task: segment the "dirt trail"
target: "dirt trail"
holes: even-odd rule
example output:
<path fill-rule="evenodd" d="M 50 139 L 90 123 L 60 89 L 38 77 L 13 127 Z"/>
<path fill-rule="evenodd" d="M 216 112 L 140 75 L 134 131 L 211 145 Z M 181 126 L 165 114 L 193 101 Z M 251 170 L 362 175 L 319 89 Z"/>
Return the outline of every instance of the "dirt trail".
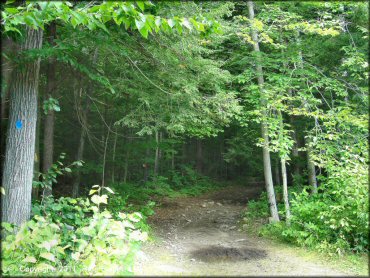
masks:
<path fill-rule="evenodd" d="M 216 275 L 270 276 L 275 275 L 345 276 L 349 273 L 344 273 L 324 265 L 317 261 L 300 256 L 291 248 L 278 246 L 265 239 L 249 235 L 245 232 L 240 231 L 238 221 L 247 201 L 257 197 L 262 189 L 262 185 L 257 185 L 248 187 L 228 187 L 224 189 L 197 197 L 180 198 L 163 200 L 161 206 L 150 220 L 158 240 L 145 244 L 139 253 L 134 269 L 135 275 L 158 276 L 168 275 L 172 276 L 195 275 L 199 276 Z"/>

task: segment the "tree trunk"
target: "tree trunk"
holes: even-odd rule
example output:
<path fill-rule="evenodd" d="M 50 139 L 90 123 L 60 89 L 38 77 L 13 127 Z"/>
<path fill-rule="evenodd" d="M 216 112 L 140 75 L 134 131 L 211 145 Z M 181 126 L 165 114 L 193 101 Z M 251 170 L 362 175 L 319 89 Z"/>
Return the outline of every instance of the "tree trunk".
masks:
<path fill-rule="evenodd" d="M 30 216 L 31 206 L 31 199 L 35 146 L 35 138 L 37 115 L 37 103 L 40 59 L 27 63 L 23 67 L 16 70 L 11 86 L 10 106 L 9 117 L 9 123 L 6 143 L 6 147 L 3 176 L 3 186 L 5 190 L 5 195 L 2 199 L 2 221 L 20 225 L 28 220 Z M 40 49 L 42 45 L 42 39 L 43 33 L 42 29 L 33 29 L 26 27 L 24 41 L 21 46 L 21 50 L 36 49 Z"/>
<path fill-rule="evenodd" d="M 40 105 L 38 105 L 37 118 L 36 129 L 35 142 L 35 146 L 34 165 L 34 180 L 39 181 L 39 177 L 38 175 L 40 171 L 40 136 L 41 122 L 41 118 Z M 36 200 L 38 199 L 39 191 L 39 187 L 33 187 L 32 190 L 32 199 Z"/>
<path fill-rule="evenodd" d="M 6 127 L 7 129 L 8 117 L 8 105 L 9 99 L 10 83 L 14 65 L 13 65 L 12 61 L 8 60 L 4 55 L 1 55 L 1 126 L 0 124 L 1 132 L 1 137 L 0 148 L 5 151 Z M 3 54 L 8 51 L 12 51 L 16 50 L 15 44 L 12 39 L 8 38 L 3 38 L 1 48 Z M 0 164 L 1 169 L 3 169 L 3 164 L 5 157 L 5 152 L 1 151 Z"/>
<path fill-rule="evenodd" d="M 277 158 L 275 165 L 275 182 L 278 186 L 279 185 L 281 184 L 280 175 L 279 165 L 279 161 Z"/>
<path fill-rule="evenodd" d="M 54 133 L 54 109 L 50 109 L 45 117 L 44 123 L 43 154 L 42 172 L 47 173 L 53 163 L 53 157 L 54 143 L 53 139 Z M 50 58 L 48 63 L 47 80 L 47 91 L 45 95 L 45 100 L 49 100 L 51 98 L 55 95 L 56 85 L 56 62 L 54 58 Z M 48 41 L 52 47 L 55 45 L 56 31 L 56 26 L 55 22 L 51 22 L 49 26 L 49 36 Z M 43 195 L 45 197 L 52 195 L 52 188 L 44 188 Z"/>
<path fill-rule="evenodd" d="M 292 137 L 293 141 L 294 139 L 294 144 L 292 148 L 292 154 L 294 159 L 293 170 L 293 174 L 296 175 L 300 175 L 299 158 L 299 154 L 298 150 L 299 146 L 298 142 L 297 135 L 296 131 L 293 128 Z M 293 117 L 292 116 L 290 117 L 292 128 L 293 126 Z"/>
<path fill-rule="evenodd" d="M 81 120 L 82 124 L 80 136 L 79 140 L 79 144 L 76 157 L 76 160 L 83 160 L 83 156 L 85 147 L 85 142 L 87 130 L 88 120 L 88 115 L 90 107 L 90 103 L 91 103 L 90 99 L 86 95 L 86 100 L 85 107 L 81 115 Z M 72 189 L 72 196 L 75 198 L 79 196 L 79 192 L 80 188 L 79 187 L 81 178 L 81 174 L 79 170 L 77 170 L 76 173 L 76 177 L 73 184 Z"/>
<path fill-rule="evenodd" d="M 124 170 L 124 176 L 123 180 L 125 184 L 127 182 L 128 172 L 128 166 L 130 155 L 129 149 L 128 145 L 127 145 L 125 157 Z M 130 140 L 129 141 L 130 143 Z"/>
<path fill-rule="evenodd" d="M 197 139 L 196 142 L 197 146 L 196 153 L 196 168 L 198 173 L 201 174 L 203 170 L 203 156 L 202 147 L 202 143 L 201 139 Z"/>
<path fill-rule="evenodd" d="M 148 147 L 146 150 L 145 161 L 144 165 L 143 163 L 144 173 L 144 184 L 148 181 L 149 175 L 149 163 L 147 162 L 150 155 L 150 150 Z"/>
<path fill-rule="evenodd" d="M 308 137 L 305 138 L 305 139 L 307 154 L 307 160 L 308 174 L 309 184 L 312 188 L 312 193 L 315 194 L 317 193 L 317 186 L 316 173 L 315 166 L 312 160 L 311 155 L 312 157 L 311 152 L 310 141 Z"/>
<path fill-rule="evenodd" d="M 283 185 L 283 196 L 285 208 L 286 214 L 286 222 L 289 226 L 290 222 L 290 216 L 291 218 L 290 210 L 289 199 L 288 195 L 287 178 L 286 162 L 285 159 L 281 159 L 281 166 Z"/>
<path fill-rule="evenodd" d="M 269 149 L 269 145 L 268 128 L 264 118 L 261 123 L 261 130 L 263 141 L 264 139 L 263 152 L 264 172 L 266 187 L 270 209 L 272 223 L 273 222 L 279 221 L 279 217 L 276 202 L 274 190 L 273 185 L 270 156 Z M 258 83 L 260 90 L 261 95 L 260 100 L 261 107 L 262 111 L 262 117 L 266 117 L 267 113 L 266 108 L 266 100 L 264 94 L 264 82 L 262 66 L 259 58 L 256 62 L 256 69 L 258 77 Z M 254 51 L 260 52 L 257 32 L 254 27 L 251 30 L 251 34 L 253 42 Z M 254 12 L 253 1 L 249 1 L 247 2 L 249 14 L 249 18 L 253 24 L 254 18 Z"/>
<path fill-rule="evenodd" d="M 118 137 L 117 132 L 117 127 L 115 130 L 115 135 L 113 149 L 112 166 L 112 183 L 116 182 L 115 181 L 115 159 L 116 153 L 117 137 Z"/>
<path fill-rule="evenodd" d="M 158 175 L 159 161 L 159 154 L 160 156 L 159 149 L 159 133 L 157 130 L 155 133 L 156 146 L 155 155 L 154 172 L 155 177 L 156 176 Z"/>

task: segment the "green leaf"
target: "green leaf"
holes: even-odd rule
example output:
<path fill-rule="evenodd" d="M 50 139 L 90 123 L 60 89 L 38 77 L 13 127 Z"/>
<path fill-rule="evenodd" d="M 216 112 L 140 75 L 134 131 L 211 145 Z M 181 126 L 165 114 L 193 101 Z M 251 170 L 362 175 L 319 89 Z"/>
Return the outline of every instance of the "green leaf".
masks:
<path fill-rule="evenodd" d="M 5 191 L 4 187 L 0 186 L 0 191 L 2 195 L 5 195 Z"/>
<path fill-rule="evenodd" d="M 73 171 L 69 168 L 67 167 L 63 169 L 65 170 L 65 171 L 70 173 L 71 172 Z"/>
<path fill-rule="evenodd" d="M 21 261 L 31 263 L 36 263 L 37 261 L 37 259 L 36 258 L 31 256 L 27 256 L 26 258 Z"/>
<path fill-rule="evenodd" d="M 143 1 L 136 1 L 136 3 L 142 12 L 143 10 L 144 12 L 145 6 Z"/>
<path fill-rule="evenodd" d="M 46 253 L 41 253 L 40 256 L 41 257 L 53 262 L 55 262 L 55 258 L 53 254 L 48 252 L 47 253 L 45 252 Z"/>
<path fill-rule="evenodd" d="M 104 187 L 106 190 L 113 194 L 114 194 L 113 190 L 112 189 L 108 187 Z"/>

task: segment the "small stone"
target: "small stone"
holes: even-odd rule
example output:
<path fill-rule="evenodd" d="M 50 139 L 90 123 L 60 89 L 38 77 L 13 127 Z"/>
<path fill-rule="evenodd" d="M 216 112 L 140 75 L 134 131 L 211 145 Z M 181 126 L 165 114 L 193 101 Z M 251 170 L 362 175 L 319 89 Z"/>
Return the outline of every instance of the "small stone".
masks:
<path fill-rule="evenodd" d="M 248 227 L 247 223 L 246 225 L 245 223 L 242 227 L 243 230 L 246 230 Z"/>
<path fill-rule="evenodd" d="M 209 201 L 211 202 L 207 202 L 209 203 L 207 204 L 214 205 L 214 201 Z"/>
<path fill-rule="evenodd" d="M 201 207 L 205 208 L 206 206 L 206 204 L 202 204 Z"/>
<path fill-rule="evenodd" d="M 196 259 L 192 258 L 189 260 L 194 262 L 195 260 Z"/>
<path fill-rule="evenodd" d="M 222 206 L 222 204 L 218 202 L 216 204 L 220 206 Z"/>
<path fill-rule="evenodd" d="M 232 230 L 236 228 L 236 227 L 237 226 L 233 226 L 228 229 Z"/>

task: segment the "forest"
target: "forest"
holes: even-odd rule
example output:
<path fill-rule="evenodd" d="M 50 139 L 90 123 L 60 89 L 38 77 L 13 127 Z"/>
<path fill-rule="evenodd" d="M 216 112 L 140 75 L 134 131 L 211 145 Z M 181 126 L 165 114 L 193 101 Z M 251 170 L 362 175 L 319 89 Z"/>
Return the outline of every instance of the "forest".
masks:
<path fill-rule="evenodd" d="M 174 276 L 239 275 L 246 276 L 292 275 L 303 276 L 368 275 L 369 225 L 368 151 L 369 5 L 367 1 L 108 1 L 37 1 L 9 0 L 1 4 L 1 256 L 1 276 L 11 276 L 170 275 Z"/>

